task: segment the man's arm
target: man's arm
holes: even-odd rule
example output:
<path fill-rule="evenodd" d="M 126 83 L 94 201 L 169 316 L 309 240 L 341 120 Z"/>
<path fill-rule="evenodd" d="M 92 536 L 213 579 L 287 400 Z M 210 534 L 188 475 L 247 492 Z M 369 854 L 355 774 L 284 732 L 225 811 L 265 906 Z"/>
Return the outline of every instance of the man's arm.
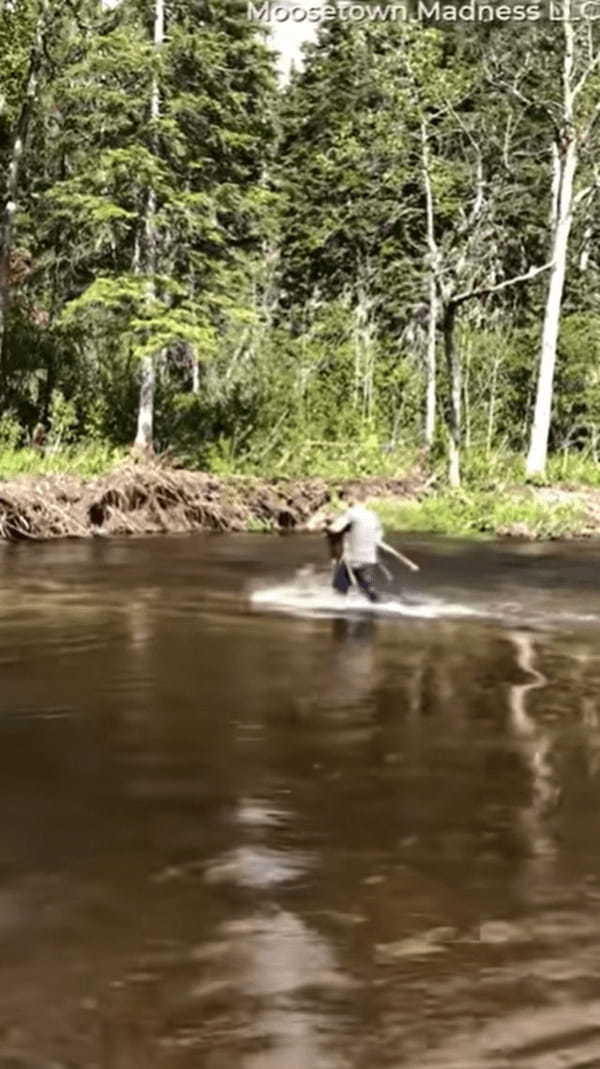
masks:
<path fill-rule="evenodd" d="M 348 510 L 327 524 L 327 530 L 334 534 L 340 534 L 348 530 L 352 522 L 352 516 L 349 510 Z"/>

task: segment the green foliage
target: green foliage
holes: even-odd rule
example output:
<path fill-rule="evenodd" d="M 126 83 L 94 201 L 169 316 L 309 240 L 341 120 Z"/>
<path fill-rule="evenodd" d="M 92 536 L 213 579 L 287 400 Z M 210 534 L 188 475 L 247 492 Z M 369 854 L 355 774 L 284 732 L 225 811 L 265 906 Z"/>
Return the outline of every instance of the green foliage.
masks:
<path fill-rule="evenodd" d="M 373 503 L 385 525 L 396 530 L 407 530 L 461 536 L 495 536 L 498 532 L 519 533 L 528 537 L 549 538 L 567 535 L 583 527 L 584 512 L 582 508 L 571 503 L 550 505 L 531 497 L 524 491 L 501 495 L 494 491 L 444 492 L 415 503 Z"/>
<path fill-rule="evenodd" d="M 21 440 L 23 435 L 23 430 L 14 412 L 10 411 L 5 411 L 0 417 L 0 449 L 5 450 L 14 451 Z"/>
<path fill-rule="evenodd" d="M 565 450 L 585 447 L 590 441 L 596 449 L 600 430 L 600 314 L 579 313 L 565 316 L 562 321 L 559 343 L 559 356 L 557 369 L 555 415 L 552 438 L 555 448 Z"/>
<path fill-rule="evenodd" d="M 9 479 L 22 475 L 71 474 L 83 477 L 92 477 L 109 471 L 125 458 L 124 451 L 116 449 L 109 444 L 96 442 L 88 444 L 81 442 L 75 447 L 66 447 L 45 452 L 30 448 L 13 449 L 0 442 L 0 479 Z"/>
<path fill-rule="evenodd" d="M 463 481 L 466 489 L 481 491 L 492 490 L 501 495 L 505 490 L 509 490 L 516 485 L 523 484 L 523 464 L 521 455 L 510 450 L 504 446 L 500 446 L 490 451 L 475 447 L 465 451 L 463 466 Z M 445 469 L 443 457 L 441 458 L 438 467 L 439 481 L 443 486 Z"/>
<path fill-rule="evenodd" d="M 274 525 L 272 521 L 255 517 L 251 517 L 247 529 L 249 533 L 272 533 L 274 529 Z"/>
<path fill-rule="evenodd" d="M 0 445 L 8 457 L 42 421 L 53 453 L 23 453 L 23 465 L 76 464 L 77 443 L 101 465 L 135 437 L 141 359 L 153 358 L 156 368 L 155 439 L 158 450 L 170 448 L 187 464 L 223 472 L 324 476 L 399 475 L 413 465 L 422 442 L 431 250 L 428 244 L 422 131 L 426 131 L 440 279 L 448 291 L 497 282 L 546 259 L 551 197 L 551 149 L 561 72 L 560 36 L 538 25 L 443 30 L 417 23 L 327 20 L 290 85 L 276 89 L 273 58 L 237 0 L 168 0 L 165 43 L 157 50 L 152 39 L 152 6 L 133 0 L 109 8 L 94 1 L 23 0 L 0 9 L 0 163 L 7 174 L 17 131 L 25 130 L 11 255 L 8 259 L 10 299 L 0 354 Z M 464 305 L 454 335 L 463 370 L 464 482 L 468 496 L 463 519 L 454 497 L 438 507 L 457 523 L 476 528 L 489 504 L 492 520 L 499 508 L 481 494 L 520 483 L 532 408 L 545 279 Z M 598 201 L 584 190 L 594 176 L 595 140 L 581 152 L 578 204 L 559 344 L 549 479 L 595 485 L 600 435 L 600 315 L 597 253 Z M 438 328 L 438 431 L 428 459 L 443 482 L 445 444 L 441 416 L 451 396 Z M 21 124 L 24 92 L 40 26 L 44 42 L 29 122 Z M 600 75 L 593 76 L 581 97 L 578 124 L 593 116 Z M 149 119 L 153 84 L 158 89 L 159 116 Z"/>
<path fill-rule="evenodd" d="M 49 412 L 50 441 L 53 448 L 72 439 L 77 422 L 77 414 L 73 401 L 66 399 L 60 390 L 56 390 L 52 393 Z"/>
<path fill-rule="evenodd" d="M 565 487 L 575 489 L 583 487 L 600 488 L 600 459 L 588 449 L 581 451 L 577 449 L 563 451 L 559 454 L 550 457 L 547 472 L 547 483 L 552 484 L 559 484 Z"/>
<path fill-rule="evenodd" d="M 375 475 L 399 477 L 416 464 L 416 451 L 400 448 L 390 451 L 383 449 L 379 440 L 375 436 L 353 439 L 338 438 L 334 441 L 312 440 L 299 435 L 297 439 L 290 439 L 286 451 L 279 450 L 273 455 L 265 454 L 259 443 L 253 443 L 252 448 L 242 453 L 236 453 L 235 443 L 228 439 L 221 439 L 210 449 L 205 459 L 208 469 L 218 474 L 258 474 L 268 477 L 290 477 L 321 476 L 327 478 L 355 478 Z"/>

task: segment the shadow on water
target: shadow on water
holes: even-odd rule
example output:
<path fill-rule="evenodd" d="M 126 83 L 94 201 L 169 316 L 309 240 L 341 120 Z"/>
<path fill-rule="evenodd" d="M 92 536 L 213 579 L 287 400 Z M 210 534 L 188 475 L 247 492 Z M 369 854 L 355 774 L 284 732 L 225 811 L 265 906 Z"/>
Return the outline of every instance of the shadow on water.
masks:
<path fill-rule="evenodd" d="M 247 595 L 257 584 L 286 585 L 316 541 L 239 536 L 0 548 L 0 803 L 4 817 L 0 837 L 0 1066 L 121 1069 L 327 1069 L 442 1066 L 446 1069 L 551 1069 L 600 1065 L 600 1021 L 597 1008 L 600 902 L 600 600 L 596 595 L 598 551 L 571 545 L 527 549 L 415 540 L 412 550 L 424 566 L 408 592 L 438 606 L 432 616 L 317 615 L 256 611 Z M 444 615 L 443 604 L 464 605 L 464 615 Z"/>

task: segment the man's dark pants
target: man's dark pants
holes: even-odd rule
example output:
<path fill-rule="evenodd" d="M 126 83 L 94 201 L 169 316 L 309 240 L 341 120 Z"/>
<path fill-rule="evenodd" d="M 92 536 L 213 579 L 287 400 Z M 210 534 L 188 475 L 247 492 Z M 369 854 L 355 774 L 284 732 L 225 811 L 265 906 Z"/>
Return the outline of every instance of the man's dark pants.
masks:
<path fill-rule="evenodd" d="M 372 603 L 380 600 L 378 593 L 374 588 L 374 566 L 366 564 L 352 567 L 352 572 L 360 589 L 361 589 Z M 346 595 L 353 584 L 347 565 L 341 560 L 335 568 L 333 579 L 333 588 L 338 592 Z"/>

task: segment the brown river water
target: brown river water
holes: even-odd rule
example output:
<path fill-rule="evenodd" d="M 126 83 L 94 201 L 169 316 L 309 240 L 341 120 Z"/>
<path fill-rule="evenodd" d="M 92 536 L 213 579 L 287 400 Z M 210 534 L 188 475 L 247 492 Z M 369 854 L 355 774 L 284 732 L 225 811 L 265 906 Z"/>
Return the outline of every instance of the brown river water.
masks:
<path fill-rule="evenodd" d="M 423 569 L 415 576 L 393 569 L 415 604 L 397 612 L 342 611 L 295 588 L 295 569 L 323 552 L 317 537 L 226 536 L 0 545 L 0 1069 L 460 1069 L 581 1069 L 600 1066 L 600 550 L 599 544 L 473 544 L 416 537 L 404 544 Z"/>

